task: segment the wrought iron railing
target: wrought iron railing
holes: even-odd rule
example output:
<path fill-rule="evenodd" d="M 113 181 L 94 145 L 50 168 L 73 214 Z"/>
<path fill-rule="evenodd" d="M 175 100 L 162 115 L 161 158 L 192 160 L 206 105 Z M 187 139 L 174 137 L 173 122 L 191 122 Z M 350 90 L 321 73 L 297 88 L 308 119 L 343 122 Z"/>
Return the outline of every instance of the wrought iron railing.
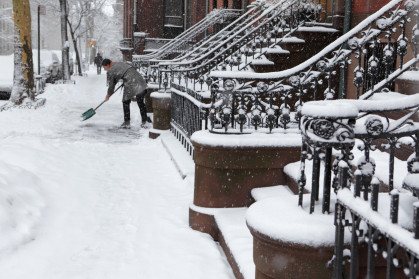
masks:
<path fill-rule="evenodd" d="M 378 184 L 373 180 L 371 186 L 372 190 L 370 202 L 363 200 L 348 189 L 343 189 L 338 192 L 337 215 L 336 221 L 338 230 L 335 257 L 334 278 L 359 278 L 360 266 L 364 265 L 364 278 L 384 278 L 383 273 L 390 279 L 397 278 L 417 278 L 419 274 L 418 268 L 419 254 L 419 205 L 416 198 L 407 193 L 392 192 L 388 194 L 378 194 Z M 344 250 L 342 239 L 348 226 L 351 230 L 350 234 L 352 239 L 350 253 L 346 253 L 346 258 L 343 254 Z M 398 218 L 399 212 L 407 209 L 407 207 L 411 216 L 408 224 L 398 224 Z M 386 214 L 377 211 L 377 205 L 384 202 L 389 205 Z M 345 276 L 344 267 L 341 263 L 346 260 L 350 260 L 349 277 Z M 386 262 L 380 277 L 377 273 L 376 266 L 378 261 Z M 360 247 L 364 242 L 367 246 L 366 251 L 367 256 L 361 257 L 362 250 Z M 366 262 L 360 262 L 361 258 L 366 258 Z"/>
<path fill-rule="evenodd" d="M 208 90 L 206 82 L 211 71 L 216 70 L 250 70 L 248 66 L 253 61 L 263 58 L 267 48 L 273 48 L 285 41 L 291 39 L 291 35 L 308 22 L 317 22 L 320 7 L 310 2 L 298 0 L 283 0 L 265 9 L 260 15 L 243 25 L 234 33 L 225 40 L 198 58 L 188 61 L 173 63 L 161 63 L 159 66 L 159 72 L 157 75 L 160 86 L 173 83 L 199 91 Z"/>
<path fill-rule="evenodd" d="M 411 38 L 407 38 L 406 26 L 411 21 L 410 16 L 415 9 L 415 3 L 411 1 L 394 0 L 366 19 L 354 28 L 336 40 L 304 63 L 285 71 L 270 73 L 257 73 L 214 71 L 210 74 L 211 80 L 207 83 L 212 86 L 212 105 L 210 113 L 210 128 L 212 132 L 229 133 L 247 133 L 257 130 L 265 130 L 269 132 L 281 132 L 286 129 L 298 127 L 301 108 L 305 101 L 340 98 L 346 98 L 348 92 L 357 98 L 365 99 L 388 86 L 394 81 L 396 77 L 416 64 L 418 60 L 418 46 L 419 40 L 414 27 Z M 406 62 L 404 58 L 408 52 L 409 40 L 414 50 L 413 60 Z M 382 58 L 377 56 L 377 48 L 379 44 L 385 44 Z M 353 71 L 352 83 L 347 80 L 349 70 Z M 382 79 L 377 79 L 377 72 L 384 73 Z M 364 62 L 368 54 L 368 63 Z M 397 68 L 393 67 L 397 60 Z"/>
<path fill-rule="evenodd" d="M 152 59 L 141 61 L 137 59 L 134 59 L 134 63 L 139 70 L 145 75 L 148 81 L 155 82 L 158 80 L 162 82 L 161 73 L 159 70 L 159 64 L 170 63 L 180 63 L 187 61 L 195 60 L 204 55 L 210 50 L 219 45 L 220 43 L 225 41 L 229 38 L 243 25 L 260 15 L 265 7 L 265 3 L 262 1 L 255 1 L 249 7 L 250 9 L 225 27 L 214 36 L 210 36 L 206 39 L 194 45 L 193 49 L 177 57 L 170 60 Z M 160 82 L 160 88 L 162 85 Z"/>
<path fill-rule="evenodd" d="M 239 29 L 241 25 L 251 20 L 260 14 L 263 10 L 264 5 L 254 5 L 260 2 L 254 2 L 250 7 L 251 7 L 248 11 L 226 26 L 215 35 L 217 36 L 209 36 L 206 40 L 202 40 L 196 44 L 192 50 L 180 56 L 170 60 L 160 60 L 154 59 L 150 61 L 155 65 L 162 63 L 168 63 L 170 64 L 178 62 L 186 61 L 190 61 L 194 59 L 200 55 L 204 55 L 208 50 L 229 38 L 233 33 Z"/>
<path fill-rule="evenodd" d="M 205 111 L 209 108 L 209 99 L 199 95 L 193 95 L 193 92 L 185 93 L 174 86 L 171 90 L 171 129 L 174 134 L 180 141 L 190 155 L 193 156 L 193 146 L 190 141 L 190 138 L 194 132 L 207 129 L 208 122 Z"/>
<path fill-rule="evenodd" d="M 147 38 L 146 37 L 145 42 L 144 52 L 153 52 L 167 44 L 171 42 L 172 39 L 156 38 Z"/>
<path fill-rule="evenodd" d="M 342 161 L 346 166 L 354 157 L 351 151 L 355 145 L 355 138 L 358 142 L 358 148 L 364 153 L 359 155 L 355 166 L 362 178 L 359 182 L 362 186 L 363 191 L 367 190 L 375 171 L 375 162 L 369 154 L 376 149 L 378 143 L 389 152 L 388 173 L 388 178 L 380 177 L 390 193 L 394 188 L 401 189 L 403 184 L 399 181 L 394 187 L 395 157 L 395 151 L 400 147 L 400 139 L 408 139 L 415 144 L 418 139 L 419 125 L 413 122 L 419 109 L 419 94 L 409 96 L 393 93 L 377 93 L 380 98 L 369 100 L 341 100 L 309 102 L 302 108 L 301 131 L 303 139 L 299 185 L 299 205 L 303 205 L 303 194 L 306 184 L 305 167 L 307 159 L 313 160 L 312 180 L 310 192 L 310 213 L 314 212 L 315 202 L 319 201 L 320 185 L 323 189 L 322 204 L 322 213 L 330 212 L 330 196 L 332 187 L 336 192 L 339 183 L 338 178 L 338 167 Z M 405 115 L 399 119 L 393 120 L 396 111 L 404 111 Z M 324 173 L 320 175 L 320 167 L 322 158 L 324 162 Z M 323 178 L 323 185 L 319 184 L 321 175 Z M 334 154 L 334 161 L 332 161 L 332 150 L 335 150 Z M 334 173 L 334 180 L 330 179 Z"/>
<path fill-rule="evenodd" d="M 329 212 L 331 189 L 336 193 L 336 203 L 335 216 L 336 232 L 335 255 L 333 259 L 334 271 L 333 278 L 348 278 L 345 274 L 348 270 L 350 278 L 375 278 L 377 260 L 385 263 L 384 268 L 387 278 L 399 278 L 404 275 L 408 278 L 417 278 L 419 271 L 418 261 L 419 257 L 419 204 L 418 200 L 419 188 L 419 124 L 413 121 L 419 109 L 419 94 L 408 96 L 398 96 L 390 93 L 386 93 L 388 98 L 380 98 L 376 100 L 339 100 L 324 102 L 309 102 L 302 109 L 301 128 L 303 137 L 302 168 L 300 187 L 299 204 L 302 205 L 302 194 L 305 178 L 304 171 L 305 159 L 310 157 L 313 161 L 313 172 L 311 193 L 310 212 L 314 211 L 315 201 L 319 200 L 319 192 L 320 160 L 324 157 L 324 181 L 322 201 L 323 212 Z M 415 150 L 406 162 L 407 176 L 399 170 L 398 175 L 405 178 L 394 184 L 394 154 L 396 149 L 400 148 L 401 142 L 409 142 Z M 381 183 L 376 177 L 376 166 L 375 161 L 370 154 L 378 144 L 389 151 L 388 178 L 380 177 Z M 358 155 L 356 166 L 351 162 L 354 158 L 353 149 L 357 139 L 358 147 L 364 154 Z M 408 113 L 398 119 L 393 119 L 395 111 L 404 111 Z M 349 253 L 345 236 L 348 231 L 348 227 L 351 238 Z M 398 222 L 399 210 L 410 217 Z M 332 149 L 334 149 L 335 160 L 332 164 Z M 367 248 L 361 249 L 361 243 Z M 350 265 L 345 267 L 347 259 Z M 403 205 L 399 207 L 399 199 Z M 366 262 L 360 261 L 367 258 Z M 335 176 L 331 180 L 333 172 Z"/>
<path fill-rule="evenodd" d="M 367 26 L 361 38 L 355 37 L 343 40 L 348 42 L 349 48 L 345 53 L 342 45 L 331 59 L 314 60 L 318 67 L 332 70 L 330 61 L 337 61 L 345 70 L 350 63 L 348 59 L 351 55 L 355 58 L 354 77 L 353 82 L 356 100 L 347 99 L 311 102 L 305 103 L 299 111 L 299 121 L 303 142 L 302 147 L 299 186 L 299 206 L 303 205 L 303 195 L 306 185 L 305 167 L 308 159 L 313 161 L 310 194 L 310 213 L 314 212 L 315 207 L 320 201 L 323 213 L 333 213 L 331 195 L 336 200 L 335 209 L 336 238 L 335 247 L 335 254 L 331 262 L 334 269 L 333 278 L 384 278 L 383 271 L 387 278 L 419 278 L 419 204 L 417 199 L 419 192 L 419 124 L 415 122 L 419 108 L 419 94 L 407 96 L 389 91 L 398 75 L 409 69 L 417 70 L 418 54 L 418 41 L 415 37 L 415 25 L 412 33 L 413 59 L 404 62 L 407 51 L 408 40 L 405 34 L 410 12 L 414 12 L 418 23 L 417 6 L 411 1 L 406 1 L 402 10 L 401 1 L 393 1 L 382 11 L 387 10 L 390 16 L 386 18 L 380 15 L 376 23 L 382 33 Z M 371 154 L 378 146 L 388 152 L 387 176 L 376 174 L 376 162 Z M 400 169 L 401 162 L 394 157 L 396 152 L 403 144 L 410 144 L 415 150 L 407 161 L 407 177 Z M 320 81 L 315 74 L 313 80 L 305 71 L 298 74 L 300 92 L 308 88 L 302 86 L 301 77 L 315 85 Z M 379 43 L 379 38 L 384 38 L 383 55 L 381 59 L 376 56 L 380 52 L 373 46 Z M 328 100 L 331 94 L 331 83 L 329 78 L 324 94 Z M 410 217 L 398 220 L 399 210 Z M 391 37 L 397 31 L 395 26 L 401 28 L 394 41 Z M 399 180 L 395 181 L 396 160 L 398 164 L 397 172 Z M 354 149 L 356 144 L 361 153 L 357 155 Z M 350 233 L 350 244 L 345 240 Z M 370 50 L 365 50 L 361 45 L 367 46 Z M 395 9 L 390 9 L 393 5 L 397 5 Z M 321 164 L 324 170 L 321 174 Z M 312 74 L 312 68 L 308 73 Z"/>
<path fill-rule="evenodd" d="M 134 55 L 132 62 L 138 67 L 146 63 L 152 59 L 163 59 L 171 55 L 178 55 L 186 52 L 192 48 L 200 40 L 205 36 L 209 36 L 217 31 L 216 25 L 230 20 L 236 17 L 240 14 L 240 10 L 221 9 L 219 10 L 214 10 L 203 19 L 193 26 L 172 40 L 167 44 L 155 51 L 151 53 L 143 55 Z"/>

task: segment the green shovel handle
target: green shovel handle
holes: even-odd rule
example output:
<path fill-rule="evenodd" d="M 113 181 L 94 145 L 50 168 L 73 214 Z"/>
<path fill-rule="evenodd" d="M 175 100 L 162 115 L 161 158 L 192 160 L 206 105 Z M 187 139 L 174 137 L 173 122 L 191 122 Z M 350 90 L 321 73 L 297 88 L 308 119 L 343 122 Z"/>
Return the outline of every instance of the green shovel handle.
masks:
<path fill-rule="evenodd" d="M 94 109 L 95 111 L 102 105 L 107 101 L 105 100 L 102 102 Z M 115 89 L 113 93 L 114 93 L 118 90 L 123 86 L 123 83 Z"/>
<path fill-rule="evenodd" d="M 102 101 L 94 110 L 96 111 L 100 106 L 106 102 L 106 100 Z"/>

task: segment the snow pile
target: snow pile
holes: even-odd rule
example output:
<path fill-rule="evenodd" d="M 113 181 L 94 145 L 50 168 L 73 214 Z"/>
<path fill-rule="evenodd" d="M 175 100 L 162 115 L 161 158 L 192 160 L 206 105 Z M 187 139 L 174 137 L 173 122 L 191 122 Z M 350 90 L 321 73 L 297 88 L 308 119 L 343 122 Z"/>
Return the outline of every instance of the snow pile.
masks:
<path fill-rule="evenodd" d="M 252 147 L 290 147 L 301 146 L 301 135 L 292 130 L 290 133 L 280 133 L 274 134 L 260 133 L 256 132 L 251 134 L 239 134 L 241 135 L 229 134 L 230 135 L 212 133 L 207 130 L 195 132 L 192 136 L 190 140 L 196 143 L 202 145 L 217 147 L 229 147 L 227 148 L 235 147 L 239 148 Z"/>
<path fill-rule="evenodd" d="M 303 245 L 307 245 L 315 247 L 328 246 L 333 246 L 335 241 L 334 210 L 333 204 L 335 203 L 334 197 L 331 198 L 330 214 L 321 214 L 321 206 L 318 201 L 313 214 L 309 214 L 310 198 L 309 194 L 304 195 L 302 208 L 298 206 L 298 196 L 289 194 L 261 200 L 251 205 L 247 212 L 246 216 L 247 224 L 255 230 L 268 236 L 273 239 L 291 243 L 298 243 Z M 349 242 L 350 238 L 349 235 L 345 235 L 345 242 Z"/>
<path fill-rule="evenodd" d="M 17 249 L 17 247 L 32 240 L 36 237 L 36 227 L 40 220 L 45 204 L 39 187 L 40 181 L 37 176 L 21 168 L 0 161 L 0 250 L 0 254 Z"/>
<path fill-rule="evenodd" d="M 407 71 L 405 72 L 398 78 L 402 79 L 415 81 L 419 81 L 419 71 Z"/>

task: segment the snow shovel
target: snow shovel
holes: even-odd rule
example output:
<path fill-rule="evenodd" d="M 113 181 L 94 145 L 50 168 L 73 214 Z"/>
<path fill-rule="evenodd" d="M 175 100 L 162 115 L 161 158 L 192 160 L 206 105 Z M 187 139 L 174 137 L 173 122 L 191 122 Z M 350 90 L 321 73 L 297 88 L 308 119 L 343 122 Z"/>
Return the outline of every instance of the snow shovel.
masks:
<path fill-rule="evenodd" d="M 96 114 L 96 111 L 102 104 L 106 102 L 106 100 L 105 100 L 99 104 L 95 109 L 91 108 L 85 112 L 81 115 L 81 121 L 84 121 L 92 117 Z M 115 89 L 114 93 L 124 85 L 122 84 L 116 89 Z"/>

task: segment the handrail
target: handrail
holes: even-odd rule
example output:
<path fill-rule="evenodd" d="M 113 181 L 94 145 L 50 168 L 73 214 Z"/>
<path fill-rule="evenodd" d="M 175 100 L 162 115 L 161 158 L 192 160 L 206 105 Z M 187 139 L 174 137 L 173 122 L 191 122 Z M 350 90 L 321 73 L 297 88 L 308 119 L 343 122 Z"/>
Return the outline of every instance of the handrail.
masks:
<path fill-rule="evenodd" d="M 244 19 L 248 20 L 247 17 L 248 15 L 253 13 L 254 15 L 253 16 L 257 15 L 257 12 L 255 15 L 255 12 L 259 10 L 259 11 L 263 10 L 266 6 L 266 2 L 262 0 L 257 0 L 248 5 L 248 11 L 233 22 L 231 23 L 227 26 L 223 28 L 220 32 L 224 32 L 232 27 L 234 28 L 231 30 L 235 30 L 238 23 Z M 207 44 L 214 39 L 212 35 L 209 39 L 200 44 L 199 49 L 203 44 Z M 230 9 L 227 11 L 240 11 L 242 10 Z M 152 61 L 156 63 L 160 62 L 160 60 L 159 60 L 155 61 Z M 227 34 L 223 36 L 224 38 L 228 36 L 228 34 Z M 195 49 L 191 52 L 195 52 L 196 50 Z M 133 56 L 134 59 L 137 56 Z M 189 53 L 185 54 L 188 55 Z M 229 34 L 231 33 L 230 31 Z M 217 42 L 219 41 L 218 39 Z"/>
<path fill-rule="evenodd" d="M 281 6 L 285 3 L 287 3 L 287 0 L 282 0 L 277 3 L 264 10 L 262 14 L 261 14 L 250 22 L 243 26 L 226 40 L 208 52 L 203 56 L 197 59 L 175 63 L 171 63 L 169 62 L 165 63 L 161 63 L 160 66 L 172 66 L 176 65 L 177 66 L 188 65 L 200 62 L 220 49 L 225 45 L 229 43 L 234 40 L 236 36 L 238 36 L 262 19 L 271 12 Z M 195 70 L 199 67 L 192 67 L 192 68 L 185 69 L 189 71 L 191 70 Z M 240 42 L 244 40 L 245 36 L 241 36 L 239 40 Z M 264 25 L 258 25 L 256 28 L 258 30 Z M 269 22 L 274 18 L 272 15 Z M 297 0 L 292 0 L 294 4 Z M 268 23 L 265 20 L 263 23 L 264 24 Z M 231 46 L 227 49 L 229 49 L 233 46 Z M 254 30 L 251 31 L 254 33 Z M 289 7 L 290 5 L 286 6 Z"/>
<path fill-rule="evenodd" d="M 339 96 L 345 99 L 347 92 L 356 94 L 357 100 L 363 91 L 362 99 L 369 99 L 374 93 L 392 85 L 397 76 L 415 66 L 419 59 L 417 52 L 419 44 L 413 36 L 414 51 L 416 56 L 409 61 L 403 61 L 409 50 L 406 35 L 406 26 L 410 21 L 409 14 L 415 10 L 415 3 L 410 0 L 405 2 L 403 7 L 403 0 L 393 0 L 373 15 L 368 18 L 304 63 L 285 71 L 261 74 L 234 72 L 211 72 L 208 84 L 211 88 L 212 106 L 209 117 L 212 121 L 211 128 L 214 132 L 222 130 L 226 133 L 230 132 L 239 133 L 249 133 L 259 128 L 263 128 L 270 132 L 275 128 L 279 130 L 297 127 L 301 116 L 301 108 L 306 100 L 333 99 Z M 346 81 L 346 73 L 350 64 L 353 64 L 354 79 L 352 84 Z M 215 105 L 219 99 L 224 99 L 223 105 L 219 107 Z M 377 23 L 378 30 L 372 28 L 371 23 Z M 379 38 L 384 37 L 383 42 L 379 46 Z M 401 35 L 393 39 L 397 31 Z M 337 79 L 341 71 L 343 79 Z M 381 49 L 382 57 L 376 53 Z M 231 79 L 232 76 L 241 78 Z M 361 37 L 355 37 L 361 33 Z M 348 48 L 344 48 L 347 42 Z M 348 90 L 354 86 L 354 90 Z"/>
<path fill-rule="evenodd" d="M 239 70 L 247 69 L 247 55 L 245 58 L 244 66 L 240 63 L 242 54 L 246 52 L 243 48 L 252 42 L 253 56 L 253 60 L 264 55 L 265 51 L 261 50 L 255 57 L 255 41 L 260 40 L 261 48 L 264 41 L 270 43 L 271 39 L 270 32 L 264 29 L 274 28 L 272 32 L 277 35 L 282 32 L 282 38 L 275 37 L 274 42 L 268 47 L 274 47 L 280 44 L 284 40 L 288 38 L 302 26 L 307 22 L 306 15 L 314 15 L 314 19 L 310 18 L 307 20 L 315 20 L 319 11 L 318 6 L 314 7 L 304 5 L 304 9 L 300 6 L 306 3 L 298 0 L 291 1 L 281 1 L 267 10 L 256 19 L 244 26 L 222 44 L 212 50 L 198 60 L 197 59 L 185 62 L 175 63 L 161 63 L 160 73 L 164 75 L 170 71 L 172 84 L 176 73 L 180 81 L 183 77 L 188 84 L 190 79 L 194 89 L 198 83 L 202 85 L 208 81 L 210 72 L 216 69 L 220 66 L 220 62 L 228 60 L 231 68 L 234 62 L 239 64 Z M 173 66 L 180 66 L 191 63 L 193 67 L 180 68 L 178 69 Z M 254 28 L 254 24 L 264 17 L 264 15 L 270 15 L 262 20 L 264 21 Z M 282 26 L 275 25 L 275 27 L 270 25 L 277 20 Z M 161 87 L 164 80 L 168 77 L 164 77 L 159 80 Z M 245 36 L 241 35 L 248 29 L 250 29 Z M 169 69 L 163 69 L 165 65 Z M 218 49 L 222 50 L 217 53 Z"/>
<path fill-rule="evenodd" d="M 186 53 L 182 56 L 173 59 L 169 62 L 174 62 L 181 61 L 187 59 L 190 55 L 200 51 L 204 47 L 208 46 L 213 43 L 214 44 L 218 43 L 231 35 L 236 29 L 240 27 L 239 23 L 244 19 L 244 23 L 245 22 L 251 19 L 256 16 L 261 10 L 255 6 L 248 10 L 248 11 L 231 23 L 218 32 L 218 34 L 222 33 L 222 36 L 217 38 L 216 36 L 212 36 L 205 40 L 192 50 L 190 52 Z M 150 62 L 157 63 L 163 62 L 168 62 L 170 61 L 165 60 L 150 60 Z M 249 18 L 250 13 L 253 15 Z"/>
<path fill-rule="evenodd" d="M 286 78 L 296 74 L 308 68 L 325 57 L 328 53 L 329 54 L 337 48 L 342 46 L 346 42 L 358 33 L 362 31 L 366 26 L 370 25 L 380 17 L 382 16 L 392 8 L 397 5 L 402 3 L 405 0 L 393 0 L 376 12 L 368 17 L 348 32 L 336 40 L 331 43 L 318 53 L 311 58 L 304 62 L 292 68 L 283 71 L 267 73 L 257 73 L 235 72 L 215 71 L 211 72 L 210 77 L 215 78 L 219 78 L 242 79 L 265 80 L 277 80 Z"/>
<path fill-rule="evenodd" d="M 190 37 L 195 36 L 203 30 L 207 29 L 210 25 L 227 15 L 227 16 L 237 14 L 235 13 L 241 10 L 226 9 L 214 10 L 196 24 L 182 33 L 170 42 L 152 53 L 143 55 L 134 55 L 133 58 L 134 62 L 136 60 L 140 61 L 143 60 L 152 59 L 168 50 L 172 49 L 178 44 L 182 44 L 190 40 L 189 36 Z"/>
<path fill-rule="evenodd" d="M 218 19 L 219 15 L 225 10 L 214 10 L 196 24 L 182 33 L 174 39 L 172 39 L 171 43 L 165 45 L 154 52 L 149 54 L 141 55 L 135 55 L 134 54 L 133 59 L 146 59 L 150 57 L 152 58 L 153 57 L 166 50 L 171 48 L 179 42 L 179 40 L 182 44 L 185 37 L 186 38 L 191 35 L 195 33 L 197 29 L 200 29 L 202 25 L 204 25 L 208 23 L 212 23 L 214 20 Z"/>

